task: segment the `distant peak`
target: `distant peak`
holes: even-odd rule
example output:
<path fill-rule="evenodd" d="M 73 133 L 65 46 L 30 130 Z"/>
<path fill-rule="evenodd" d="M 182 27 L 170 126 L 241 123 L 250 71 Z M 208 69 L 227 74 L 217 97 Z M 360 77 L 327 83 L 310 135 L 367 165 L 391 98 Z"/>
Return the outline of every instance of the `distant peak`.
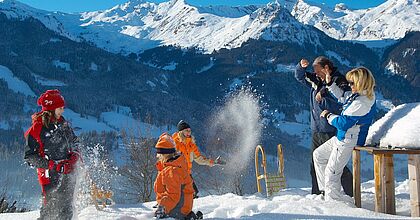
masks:
<path fill-rule="evenodd" d="M 339 3 L 335 5 L 335 10 L 346 10 L 349 8 L 343 3 Z"/>

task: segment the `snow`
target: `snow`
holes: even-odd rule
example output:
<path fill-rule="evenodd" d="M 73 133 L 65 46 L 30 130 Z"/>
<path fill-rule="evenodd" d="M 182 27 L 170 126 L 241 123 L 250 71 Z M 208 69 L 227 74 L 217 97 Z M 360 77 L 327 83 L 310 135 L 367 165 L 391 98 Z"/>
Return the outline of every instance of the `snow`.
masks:
<path fill-rule="evenodd" d="M 392 102 L 392 101 L 387 99 L 383 97 L 382 93 L 381 93 L 377 91 L 375 94 L 376 100 L 376 104 L 377 108 L 378 108 L 387 112 L 395 107 Z"/>
<path fill-rule="evenodd" d="M 50 42 L 57 43 L 58 42 L 62 42 L 62 40 L 57 38 L 52 38 L 48 41 Z"/>
<path fill-rule="evenodd" d="M 400 105 L 394 108 L 370 127 L 366 143 L 369 145 L 379 144 L 380 147 L 384 147 L 386 148 L 390 146 L 392 147 L 407 148 L 420 148 L 420 136 L 418 135 L 420 132 L 420 103 L 409 103 Z"/>
<path fill-rule="evenodd" d="M 0 9 L 6 16 L 23 19 L 28 17 L 32 17 L 39 20 L 48 28 L 64 36 L 76 41 L 85 40 L 111 52 L 125 54 L 141 52 L 145 50 L 163 45 L 176 45 L 184 48 L 197 47 L 207 54 L 225 47 L 229 49 L 239 47 L 250 39 L 264 39 L 274 41 L 285 41 L 303 44 L 307 42 L 318 43 L 318 34 L 303 24 L 313 25 L 331 37 L 342 40 L 348 40 L 363 43 L 371 47 L 384 47 L 394 43 L 410 31 L 420 31 L 418 23 L 420 16 L 417 9 L 420 3 L 416 0 L 389 0 L 374 8 L 359 10 L 351 10 L 339 4 L 335 9 L 322 4 L 307 3 L 301 0 L 296 3 L 286 0 L 286 3 L 271 2 L 266 5 L 260 6 L 231 7 L 227 6 L 194 7 L 188 4 L 183 0 L 175 0 L 159 3 L 152 3 L 144 1 L 131 1 L 103 11 L 86 12 L 78 14 L 68 14 L 59 12 L 53 13 L 32 8 L 24 4 L 8 0 L 0 4 Z M 293 19 L 290 13 L 298 20 Z"/>
<path fill-rule="evenodd" d="M 216 60 L 212 57 L 211 56 L 209 64 L 205 66 L 201 69 L 196 72 L 198 73 L 202 73 L 211 69 L 214 65 L 214 60 Z"/>
<path fill-rule="evenodd" d="M 296 64 L 290 64 L 286 65 L 284 64 L 278 64 L 276 68 L 276 71 L 279 72 L 294 72 L 296 68 Z"/>
<path fill-rule="evenodd" d="M 349 67 L 351 66 L 350 61 L 349 61 L 336 53 L 337 52 L 331 51 L 326 51 L 326 55 L 329 57 L 333 57 L 334 58 L 342 64 Z"/>
<path fill-rule="evenodd" d="M 389 41 L 402 38 L 406 35 L 405 34 L 411 31 L 419 31 L 420 27 L 418 24 L 420 17 L 418 10 L 420 2 L 416 0 L 389 0 L 378 6 L 373 8 L 357 10 L 351 10 L 347 8 L 343 8 L 337 7 L 334 9 L 322 4 L 310 3 L 300 0 L 294 7 L 290 7 L 291 13 L 302 23 L 311 25 L 324 32 L 331 37 L 341 40 L 349 40 L 356 41 L 360 43 L 366 43 L 370 47 L 384 47 L 396 41 Z"/>
<path fill-rule="evenodd" d="M 171 71 L 175 70 L 178 64 L 179 63 L 173 62 L 172 62 L 166 66 L 162 67 L 162 69 Z"/>
<path fill-rule="evenodd" d="M 298 144 L 304 147 L 310 147 L 311 145 L 311 134 L 310 125 L 305 123 L 306 124 L 293 122 L 283 121 L 281 121 L 277 123 L 276 122 L 275 127 L 281 130 L 281 131 L 291 135 L 295 135 L 299 137 L 299 141 L 300 140 Z"/>
<path fill-rule="evenodd" d="M 393 62 L 391 59 L 386 66 L 385 69 L 385 74 L 390 75 L 395 75 L 399 74 L 399 73 L 398 69 L 400 68 L 398 64 L 398 63 Z"/>
<path fill-rule="evenodd" d="M 45 78 L 42 76 L 32 73 L 32 74 L 35 78 L 35 79 L 40 85 L 47 86 L 58 87 L 65 86 L 67 85 L 63 82 L 56 80 L 49 79 Z"/>
<path fill-rule="evenodd" d="M 100 119 L 104 121 L 108 125 L 118 130 L 124 130 L 129 133 L 138 134 L 143 137 L 145 136 L 158 137 L 164 132 L 176 132 L 172 129 L 168 130 L 167 126 L 160 127 L 154 126 L 154 125 L 138 121 L 128 115 L 114 111 L 110 112 L 105 112 L 101 113 Z"/>
<path fill-rule="evenodd" d="M 229 49 L 239 47 L 248 40 L 262 38 L 269 40 L 295 42 L 301 44 L 305 42 L 316 42 L 319 34 L 308 27 L 304 26 L 295 19 L 278 3 L 270 3 L 264 6 L 229 7 L 225 6 L 204 8 L 191 6 L 183 0 L 173 0 L 157 4 L 143 1 L 131 1 L 103 11 L 86 12 L 78 14 L 51 13 L 35 9 L 20 3 L 9 2 L 0 6 L 0 11 L 4 11 L 9 17 L 16 17 L 23 18 L 32 17 L 39 20 L 48 28 L 64 36 L 77 41 L 84 40 L 94 43 L 97 47 L 105 49 L 111 52 L 125 54 L 141 52 L 145 50 L 163 45 L 174 45 L 184 48 L 197 47 L 207 54 L 225 47 Z"/>
<path fill-rule="evenodd" d="M 29 96 L 36 97 L 35 93 L 33 92 L 27 83 L 16 77 L 14 75 L 11 71 L 11 70 L 4 66 L 0 65 L 0 79 L 2 79 L 7 82 L 8 88 L 17 93 L 20 93 L 26 96 Z"/>
<path fill-rule="evenodd" d="M 78 131 L 76 130 L 77 133 L 83 132 L 94 131 L 100 132 L 105 131 L 114 131 L 116 130 L 112 128 L 106 124 L 102 122 L 98 122 L 97 118 L 93 117 L 94 116 L 81 117 L 79 113 L 77 113 L 70 109 L 66 108 L 63 114 L 66 119 L 67 120 L 71 122 L 73 127 L 77 127 L 82 128 Z"/>
<path fill-rule="evenodd" d="M 98 71 L 98 67 L 97 64 L 96 64 L 93 62 L 91 62 L 91 65 L 89 69 L 94 71 Z"/>
<path fill-rule="evenodd" d="M 53 60 L 52 63 L 55 67 L 61 68 L 67 71 L 72 71 L 69 63 L 66 63 L 59 60 Z"/>
<path fill-rule="evenodd" d="M 277 129 L 281 130 L 281 131 L 290 135 L 294 135 L 298 136 L 300 141 L 298 143 L 299 145 L 307 148 L 311 146 L 310 142 L 311 140 L 311 136 L 309 116 L 309 112 L 305 110 L 295 115 L 296 122 L 286 121 L 285 119 L 285 115 L 283 112 L 279 112 L 277 109 L 273 111 L 269 111 L 265 114 L 264 114 L 266 118 L 271 118 L 271 121 Z"/>
<path fill-rule="evenodd" d="M 229 86 L 229 91 L 234 91 L 239 88 L 241 88 L 244 84 L 243 80 L 242 80 L 238 78 L 234 78 L 232 81 L 232 82 Z"/>
<path fill-rule="evenodd" d="M 403 52 L 403 56 L 404 58 L 409 55 L 409 56 L 413 56 L 417 49 L 415 48 L 408 48 Z"/>
<path fill-rule="evenodd" d="M 239 196 L 231 193 L 220 195 L 212 195 L 198 198 L 194 200 L 193 211 L 201 211 L 204 215 L 204 219 L 271 219 L 346 219 L 350 220 L 363 219 L 416 219 L 409 217 L 410 205 L 408 190 L 408 180 L 396 183 L 396 201 L 397 215 L 391 215 L 374 212 L 374 185 L 373 181 L 369 181 L 362 184 L 362 208 L 357 208 L 352 204 L 351 199 L 347 198 L 346 201 L 324 201 L 320 195 L 310 195 L 310 188 L 290 188 L 283 190 L 272 197 L 268 198 L 259 194 Z M 92 204 L 78 213 L 77 219 L 81 220 L 90 219 L 153 219 L 153 206 L 157 203 L 153 201 L 148 203 L 126 205 L 118 204 L 106 208 L 102 211 L 97 211 Z M 36 219 L 39 215 L 39 210 L 23 213 L 8 213 L 0 214 L 0 219 L 5 220 L 12 220 L 19 219 L 23 220 Z"/>
<path fill-rule="evenodd" d="M 150 87 L 155 88 L 156 86 L 156 84 L 149 80 L 146 82 Z"/>

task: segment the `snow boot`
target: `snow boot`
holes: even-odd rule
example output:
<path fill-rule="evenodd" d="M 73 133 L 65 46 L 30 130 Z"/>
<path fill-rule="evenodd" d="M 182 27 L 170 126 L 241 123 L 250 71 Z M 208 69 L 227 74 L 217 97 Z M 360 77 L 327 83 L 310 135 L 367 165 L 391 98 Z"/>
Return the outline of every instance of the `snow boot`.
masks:
<path fill-rule="evenodd" d="M 197 211 L 196 213 L 196 217 L 198 217 L 195 219 L 203 219 L 203 213 L 201 211 Z"/>

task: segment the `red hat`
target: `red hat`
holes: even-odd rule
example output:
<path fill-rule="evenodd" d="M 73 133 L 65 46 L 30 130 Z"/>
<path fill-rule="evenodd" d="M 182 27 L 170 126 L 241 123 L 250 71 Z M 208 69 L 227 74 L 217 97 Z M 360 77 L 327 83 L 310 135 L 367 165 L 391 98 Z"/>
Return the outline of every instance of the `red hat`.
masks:
<path fill-rule="evenodd" d="M 40 96 L 37 101 L 38 106 L 42 106 L 42 111 L 51 111 L 56 109 L 57 108 L 63 107 L 65 106 L 65 102 L 63 96 L 62 97 L 59 90 L 48 90 Z"/>
<path fill-rule="evenodd" d="M 174 141 L 171 136 L 166 133 L 163 133 L 159 138 L 158 143 L 157 141 L 156 147 L 155 145 L 158 154 L 168 154 L 175 153 L 176 151 L 175 147 L 176 145 Z"/>

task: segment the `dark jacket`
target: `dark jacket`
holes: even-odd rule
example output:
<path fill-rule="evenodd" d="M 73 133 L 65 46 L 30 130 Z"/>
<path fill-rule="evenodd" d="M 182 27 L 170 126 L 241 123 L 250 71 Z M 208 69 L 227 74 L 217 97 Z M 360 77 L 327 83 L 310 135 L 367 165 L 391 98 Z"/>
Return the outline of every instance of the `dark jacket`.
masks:
<path fill-rule="evenodd" d="M 301 67 L 299 62 L 296 67 L 295 74 L 295 78 L 300 82 L 311 89 L 310 100 L 311 124 L 311 128 L 312 132 L 336 132 L 336 128 L 329 124 L 325 118 L 321 118 L 320 115 L 323 110 L 327 110 L 332 113 L 338 114 L 342 111 L 342 106 L 335 97 L 331 95 L 326 87 L 326 83 L 317 77 L 315 73 L 306 72 L 306 68 Z M 339 73 L 338 69 L 334 69 L 331 75 L 332 81 L 346 91 L 351 90 L 348 86 L 347 81 L 343 75 Z M 316 93 L 321 92 L 323 98 L 320 103 L 316 101 Z"/>
<path fill-rule="evenodd" d="M 59 121 L 53 123 L 51 122 L 47 128 L 42 123 L 41 117 L 39 117 L 25 133 L 26 142 L 24 160 L 33 167 L 37 168 L 39 181 L 42 186 L 50 183 L 50 180 L 55 179 L 54 176 L 58 175 L 58 173 L 52 172 L 46 175 L 46 170 L 48 170 L 50 160 L 57 162 L 70 159 L 71 154 L 69 153 L 76 151 L 77 138 L 70 126 L 62 116 Z"/>
<path fill-rule="evenodd" d="M 41 186 L 43 195 L 43 201 L 40 213 L 40 220 L 54 219 L 71 220 L 73 215 L 72 205 L 76 182 L 76 178 L 75 173 L 70 171 L 66 173 L 50 167 L 51 162 L 58 164 L 67 161 L 71 161 L 74 165 L 78 159 L 71 159 L 77 151 L 76 147 L 77 143 L 77 138 L 69 125 L 62 116 L 58 121 L 49 123 L 48 127 L 43 125 L 41 117 L 35 118 L 32 125 L 25 134 L 26 142 L 24 159 L 29 164 L 37 168 L 39 182 Z"/>

